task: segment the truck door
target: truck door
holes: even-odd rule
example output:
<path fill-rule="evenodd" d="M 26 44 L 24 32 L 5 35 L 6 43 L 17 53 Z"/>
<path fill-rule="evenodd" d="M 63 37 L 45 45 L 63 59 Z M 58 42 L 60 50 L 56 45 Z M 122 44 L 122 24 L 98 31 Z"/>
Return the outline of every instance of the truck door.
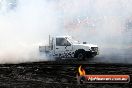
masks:
<path fill-rule="evenodd" d="M 55 52 L 55 54 L 58 54 L 58 56 L 63 57 L 67 57 L 67 54 L 72 51 L 72 46 L 70 42 L 65 38 L 56 38 Z"/>

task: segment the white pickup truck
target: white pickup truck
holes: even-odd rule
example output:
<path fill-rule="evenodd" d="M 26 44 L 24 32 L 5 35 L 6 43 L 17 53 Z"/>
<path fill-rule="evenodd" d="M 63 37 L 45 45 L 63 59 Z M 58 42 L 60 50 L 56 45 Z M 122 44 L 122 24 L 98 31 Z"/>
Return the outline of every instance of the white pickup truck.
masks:
<path fill-rule="evenodd" d="M 47 46 L 39 46 L 39 50 L 40 52 L 49 56 L 51 56 L 57 59 L 64 58 L 73 58 L 82 59 L 84 60 L 88 57 L 93 57 L 99 54 L 98 47 L 97 45 L 90 44 L 86 44 L 86 42 L 85 42 L 82 44 L 77 41 L 73 40 L 74 39 L 70 36 L 55 36 L 57 37 L 52 37 L 51 40 L 49 36 L 49 45 Z"/>

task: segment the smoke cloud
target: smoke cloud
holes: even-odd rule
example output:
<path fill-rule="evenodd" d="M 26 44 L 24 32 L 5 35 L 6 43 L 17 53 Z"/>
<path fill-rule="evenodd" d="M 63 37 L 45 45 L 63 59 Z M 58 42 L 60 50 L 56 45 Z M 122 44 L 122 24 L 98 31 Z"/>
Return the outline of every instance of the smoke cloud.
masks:
<path fill-rule="evenodd" d="M 9 2 L 7 1 L 9 0 L 1 0 L 0 20 L 0 63 L 14 63 L 30 61 L 36 61 L 40 60 L 38 46 L 43 44 L 43 45 L 47 43 L 48 39 L 48 35 L 51 34 L 56 31 L 57 28 L 58 30 L 58 23 L 57 12 L 54 11 L 56 11 L 54 8 L 55 5 L 54 4 L 47 1 L 41 0 L 35 1 L 37 0 L 28 0 L 30 1 L 24 0 L 16 0 L 16 6 L 15 6 L 12 8 L 10 8 L 10 5 L 15 3 Z M 42 58 L 45 60 L 46 60 L 44 57 Z"/>
<path fill-rule="evenodd" d="M 38 47 L 39 45 L 43 45 L 48 44 L 48 36 L 49 34 L 53 36 L 58 35 L 71 35 L 81 41 L 86 41 L 89 43 L 97 44 L 100 48 L 100 57 L 106 57 L 110 60 L 108 57 L 110 57 L 113 55 L 119 58 L 124 62 L 124 58 L 130 58 L 131 56 L 131 37 L 132 33 L 131 29 L 131 25 L 126 25 L 129 24 L 129 20 L 131 20 L 132 12 L 131 7 L 132 1 L 128 0 L 82 0 L 45 0 L 9 0 L 0 0 L 0 63 L 17 63 L 22 62 L 33 61 L 48 60 L 45 56 L 41 59 L 39 54 Z M 129 62 L 129 59 L 126 61 Z M 119 62 L 120 60 L 116 61 Z"/>

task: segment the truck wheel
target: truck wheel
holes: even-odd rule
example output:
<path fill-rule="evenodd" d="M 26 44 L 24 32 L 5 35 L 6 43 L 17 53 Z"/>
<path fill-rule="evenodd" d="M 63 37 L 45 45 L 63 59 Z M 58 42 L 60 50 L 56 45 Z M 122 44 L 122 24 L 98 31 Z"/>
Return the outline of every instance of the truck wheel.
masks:
<path fill-rule="evenodd" d="M 85 60 L 85 51 L 81 51 L 83 50 L 77 52 L 77 59 L 80 60 Z"/>

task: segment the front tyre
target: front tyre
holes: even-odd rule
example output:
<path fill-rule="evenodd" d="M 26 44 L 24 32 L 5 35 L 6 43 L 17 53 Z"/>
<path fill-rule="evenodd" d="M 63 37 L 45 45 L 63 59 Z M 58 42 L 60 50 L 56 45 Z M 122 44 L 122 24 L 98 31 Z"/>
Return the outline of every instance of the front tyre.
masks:
<path fill-rule="evenodd" d="M 85 51 L 81 50 L 77 52 L 76 55 L 77 59 L 80 60 L 85 60 L 86 54 L 85 56 Z"/>

